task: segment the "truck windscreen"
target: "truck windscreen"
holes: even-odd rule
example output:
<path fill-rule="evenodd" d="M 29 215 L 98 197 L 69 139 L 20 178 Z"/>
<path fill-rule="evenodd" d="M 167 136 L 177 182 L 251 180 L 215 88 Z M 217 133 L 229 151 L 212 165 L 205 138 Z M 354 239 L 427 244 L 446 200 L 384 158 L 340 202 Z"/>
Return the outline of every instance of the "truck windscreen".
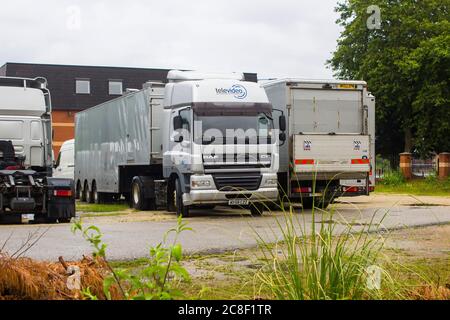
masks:
<path fill-rule="evenodd" d="M 264 113 L 244 113 L 240 115 L 227 115 L 225 112 L 220 115 L 215 114 L 209 115 L 199 115 L 194 113 L 194 142 L 200 144 L 266 144 L 271 143 L 272 132 L 273 128 L 273 120 L 270 114 Z"/>

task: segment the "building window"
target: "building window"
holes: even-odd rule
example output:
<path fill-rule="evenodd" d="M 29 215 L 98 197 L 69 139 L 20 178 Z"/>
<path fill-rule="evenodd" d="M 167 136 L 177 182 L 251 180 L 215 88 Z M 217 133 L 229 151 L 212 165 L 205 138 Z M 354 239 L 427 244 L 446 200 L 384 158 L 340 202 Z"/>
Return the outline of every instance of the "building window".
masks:
<path fill-rule="evenodd" d="M 90 94 L 90 80 L 86 79 L 76 79 L 76 94 Z"/>
<path fill-rule="evenodd" d="M 109 95 L 122 95 L 123 93 L 123 84 L 121 80 L 109 80 Z"/>

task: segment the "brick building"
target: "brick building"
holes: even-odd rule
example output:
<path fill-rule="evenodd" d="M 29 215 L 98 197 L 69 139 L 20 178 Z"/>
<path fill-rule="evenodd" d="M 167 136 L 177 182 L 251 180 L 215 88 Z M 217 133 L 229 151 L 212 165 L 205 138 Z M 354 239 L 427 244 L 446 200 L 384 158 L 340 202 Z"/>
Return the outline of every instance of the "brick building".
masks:
<path fill-rule="evenodd" d="M 74 137 L 74 116 L 77 112 L 118 97 L 128 88 L 141 89 L 143 84 L 148 81 L 161 82 L 166 82 L 169 69 L 153 69 L 137 68 L 90 66 L 58 65 L 44 64 L 12 63 L 5 63 L 0 69 L 0 76 L 21 77 L 33 78 L 38 77 L 45 77 L 48 82 L 48 87 L 51 93 L 52 103 L 53 135 L 53 148 L 56 157 L 63 142 Z M 247 81 L 257 81 L 257 75 L 253 73 L 244 73 Z"/>

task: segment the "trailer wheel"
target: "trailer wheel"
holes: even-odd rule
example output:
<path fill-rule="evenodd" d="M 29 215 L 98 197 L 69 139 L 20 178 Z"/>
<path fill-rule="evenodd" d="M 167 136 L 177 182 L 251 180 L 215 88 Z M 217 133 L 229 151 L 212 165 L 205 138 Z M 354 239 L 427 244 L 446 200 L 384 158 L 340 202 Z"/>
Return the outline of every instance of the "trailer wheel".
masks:
<path fill-rule="evenodd" d="M 77 183 L 76 189 L 76 193 L 75 196 L 77 200 L 79 200 L 83 201 L 82 198 L 83 198 L 81 184 L 79 180 Z"/>
<path fill-rule="evenodd" d="M 183 201 L 182 198 L 183 194 L 180 180 L 177 178 L 175 182 L 175 198 L 176 212 L 177 216 L 186 217 L 190 216 L 189 215 L 189 206 L 187 206 L 183 205 Z"/>
<path fill-rule="evenodd" d="M 262 215 L 264 211 L 265 207 L 264 203 L 252 203 L 250 206 L 250 211 L 252 216 L 262 216 Z"/>
<path fill-rule="evenodd" d="M 82 202 L 86 202 L 86 192 L 85 194 L 86 185 L 83 187 L 81 187 L 81 182 L 80 184 L 80 201 Z"/>
<path fill-rule="evenodd" d="M 148 199 L 145 198 L 145 187 L 140 178 L 139 177 L 135 177 L 132 182 L 131 189 L 130 200 L 133 208 L 137 210 L 148 210 L 150 206 L 149 203 Z"/>
<path fill-rule="evenodd" d="M 96 184 L 94 181 L 92 184 L 92 202 L 96 204 L 100 204 L 101 202 L 99 196 L 99 194 L 97 190 Z"/>
<path fill-rule="evenodd" d="M 86 184 L 84 190 L 84 195 L 87 203 L 93 203 L 93 196 L 91 190 L 89 190 L 88 184 Z"/>

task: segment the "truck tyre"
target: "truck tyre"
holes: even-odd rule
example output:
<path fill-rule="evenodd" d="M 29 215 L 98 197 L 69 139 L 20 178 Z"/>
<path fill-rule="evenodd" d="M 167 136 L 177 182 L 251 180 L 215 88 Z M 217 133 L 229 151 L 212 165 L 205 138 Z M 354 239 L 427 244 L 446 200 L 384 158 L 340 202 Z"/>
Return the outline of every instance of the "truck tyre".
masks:
<path fill-rule="evenodd" d="M 85 188 L 81 187 L 81 184 L 80 186 L 80 201 L 82 202 L 86 202 L 86 199 Z"/>
<path fill-rule="evenodd" d="M 85 201 L 88 203 L 93 203 L 93 196 L 91 190 L 89 190 L 89 188 L 87 184 L 86 185 L 84 189 L 85 199 Z"/>
<path fill-rule="evenodd" d="M 78 181 L 76 188 L 76 192 L 75 197 L 76 200 L 80 200 L 83 201 L 82 198 L 83 198 L 82 194 L 82 190 L 81 183 Z"/>
<path fill-rule="evenodd" d="M 301 199 L 301 202 L 303 210 L 307 210 L 312 209 L 312 208 L 314 204 L 314 198 L 308 197 L 306 197 Z"/>
<path fill-rule="evenodd" d="M 264 203 L 252 203 L 250 206 L 250 211 L 252 216 L 257 216 L 255 217 L 262 216 L 262 215 L 264 211 L 265 207 Z"/>
<path fill-rule="evenodd" d="M 181 183 L 179 179 L 176 179 L 175 186 L 175 200 L 176 212 L 177 216 L 186 217 L 190 216 L 189 215 L 189 206 L 187 206 L 183 205 L 183 194 L 181 186 Z"/>
<path fill-rule="evenodd" d="M 100 204 L 101 202 L 99 194 L 97 190 L 96 183 L 93 183 L 92 186 L 92 193 L 91 191 L 92 197 L 92 202 L 96 204 Z"/>
<path fill-rule="evenodd" d="M 149 203 L 148 199 L 145 198 L 145 187 L 140 178 L 139 177 L 135 177 L 132 182 L 131 189 L 130 201 L 133 208 L 137 210 L 148 210 L 150 206 Z"/>

